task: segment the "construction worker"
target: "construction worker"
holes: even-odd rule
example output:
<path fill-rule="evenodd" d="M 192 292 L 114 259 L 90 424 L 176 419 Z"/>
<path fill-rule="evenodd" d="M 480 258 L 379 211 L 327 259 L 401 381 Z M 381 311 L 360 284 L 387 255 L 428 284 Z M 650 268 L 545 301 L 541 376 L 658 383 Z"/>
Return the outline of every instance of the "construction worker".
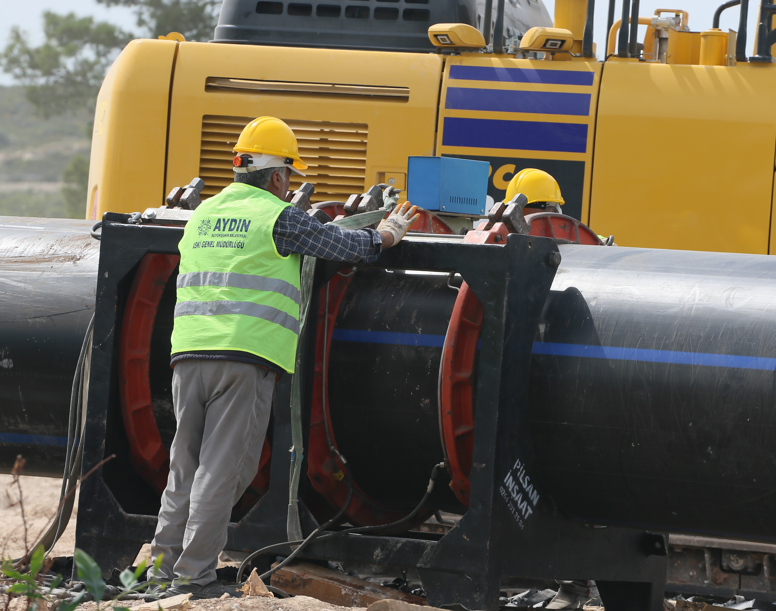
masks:
<path fill-rule="evenodd" d="M 528 201 L 523 210 L 525 216 L 541 212 L 561 212 L 560 207 L 564 202 L 558 182 L 548 173 L 534 168 L 528 168 L 522 170 L 515 175 L 509 183 L 506 193 L 505 202 L 510 202 L 519 193 L 525 195 Z M 591 580 L 575 580 L 571 581 L 558 581 L 559 589 L 557 594 L 545 609 L 569 609 L 580 608 L 591 599 L 599 595 L 595 582 Z"/>
<path fill-rule="evenodd" d="M 374 262 L 383 250 L 397 244 L 418 216 L 408 202 L 397 208 L 376 229 L 347 230 L 323 223 L 285 202 L 291 172 L 302 176 L 307 166 L 300 157 L 296 137 L 284 122 L 274 117 L 259 117 L 244 128 L 234 149 L 234 182 L 198 207 L 187 224 L 179 246 L 181 256 L 172 339 L 172 391 L 177 428 L 170 452 L 170 472 L 163 496 L 151 552 L 154 559 L 164 555 L 157 574 L 150 568 L 147 578 L 171 582 L 171 587 L 151 589 L 150 594 L 165 597 L 192 592 L 195 598 L 219 598 L 227 590 L 215 579 L 218 556 L 226 543 L 230 511 L 256 474 L 270 414 L 276 378 L 284 372 L 293 373 L 299 328 L 301 254 L 342 262 Z"/>
<path fill-rule="evenodd" d="M 519 192 L 527 197 L 528 201 L 523 211 L 524 215 L 542 212 L 561 212 L 560 206 L 564 204 L 564 200 L 557 182 L 549 173 L 535 168 L 528 168 L 520 171 L 511 180 L 507 188 L 505 202 L 510 202 Z"/>

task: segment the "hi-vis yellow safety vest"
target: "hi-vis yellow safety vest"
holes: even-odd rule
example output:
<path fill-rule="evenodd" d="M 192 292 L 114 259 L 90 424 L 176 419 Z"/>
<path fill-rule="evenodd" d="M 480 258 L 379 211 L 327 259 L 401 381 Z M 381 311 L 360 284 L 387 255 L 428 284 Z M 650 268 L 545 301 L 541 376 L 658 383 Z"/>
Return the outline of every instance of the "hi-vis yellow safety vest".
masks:
<path fill-rule="evenodd" d="M 238 183 L 234 183 L 198 207 L 187 224 L 179 248 L 181 255 L 172 340 L 172 353 L 206 350 L 243 351 L 259 356 L 293 373 L 299 329 L 300 285 L 300 256 L 295 254 L 284 257 L 278 254 L 272 235 L 273 228 L 280 213 L 289 205 L 266 191 Z"/>

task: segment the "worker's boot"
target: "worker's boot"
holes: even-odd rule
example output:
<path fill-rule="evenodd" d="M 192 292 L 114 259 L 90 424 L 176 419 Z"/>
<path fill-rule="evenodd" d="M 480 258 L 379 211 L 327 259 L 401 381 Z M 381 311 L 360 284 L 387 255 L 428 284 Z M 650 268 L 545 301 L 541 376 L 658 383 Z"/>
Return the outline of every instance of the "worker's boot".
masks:
<path fill-rule="evenodd" d="M 144 592 L 144 598 L 145 602 L 152 602 L 157 600 L 162 597 L 162 594 L 172 586 L 169 582 L 162 582 L 149 586 Z"/>
<path fill-rule="evenodd" d="M 238 596 L 234 587 L 224 586 L 221 582 L 216 580 L 204 585 L 196 584 L 186 584 L 174 585 L 166 589 L 160 594 L 159 598 L 170 598 L 178 595 L 192 593 L 192 599 L 205 599 L 220 598 L 225 594 L 234 597 Z"/>

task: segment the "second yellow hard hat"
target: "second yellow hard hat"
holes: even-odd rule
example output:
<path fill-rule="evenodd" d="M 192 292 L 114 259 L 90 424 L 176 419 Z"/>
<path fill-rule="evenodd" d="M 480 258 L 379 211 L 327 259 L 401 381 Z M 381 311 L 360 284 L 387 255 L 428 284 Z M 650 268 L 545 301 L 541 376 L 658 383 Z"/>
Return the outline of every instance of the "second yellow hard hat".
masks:
<path fill-rule="evenodd" d="M 251 121 L 242 131 L 234 148 L 234 152 L 253 154 L 261 153 L 292 159 L 294 167 L 301 170 L 308 169 L 307 164 L 301 160 L 299 155 L 297 139 L 289 126 L 279 118 L 264 116 Z"/>
<path fill-rule="evenodd" d="M 506 193 L 505 202 L 510 202 L 516 194 L 521 193 L 527 197 L 529 204 L 536 202 L 554 202 L 562 205 L 564 202 L 558 183 L 549 173 L 535 168 L 528 168 L 522 170 L 513 177 L 508 186 Z"/>

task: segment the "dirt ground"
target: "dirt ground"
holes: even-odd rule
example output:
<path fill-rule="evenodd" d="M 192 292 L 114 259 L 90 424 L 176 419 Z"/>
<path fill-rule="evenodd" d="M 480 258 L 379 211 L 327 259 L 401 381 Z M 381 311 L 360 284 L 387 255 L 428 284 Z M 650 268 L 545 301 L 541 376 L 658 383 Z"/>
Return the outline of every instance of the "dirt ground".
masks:
<path fill-rule="evenodd" d="M 186 611 L 363 611 L 364 608 L 357 607 L 347 608 L 329 604 L 313 598 L 301 596 L 285 599 L 257 597 L 252 596 L 247 598 L 237 598 L 189 601 Z M 25 611 L 26 605 L 24 599 L 14 599 L 8 611 Z M 77 607 L 76 611 L 97 611 L 98 607 L 94 602 L 88 602 Z M 120 603 L 124 607 L 134 609 L 144 604 L 142 600 L 128 601 Z M 110 610 L 109 603 L 103 602 L 100 608 Z M 0 594 L 0 602 L 5 597 Z"/>
<path fill-rule="evenodd" d="M 253 596 L 246 598 L 231 598 L 222 600 L 218 599 L 189 601 L 191 606 L 187 608 L 191 611 L 358 611 L 364 608 L 347 608 L 329 604 L 310 597 L 300 596 L 286 599 L 257 597 Z M 77 611 L 96 611 L 95 603 L 86 603 L 79 607 Z M 136 604 L 127 605 L 130 609 L 140 606 L 144 601 L 131 601 Z"/>
<path fill-rule="evenodd" d="M 61 484 L 61 479 L 24 476 L 20 480 L 24 510 L 24 515 L 26 520 L 28 545 L 32 545 L 35 539 L 44 532 L 58 507 Z M 12 475 L 0 475 L 0 558 L 18 558 L 25 553 L 25 536 L 18 490 L 12 484 Z M 53 551 L 54 556 L 73 555 L 75 541 L 75 518 L 71 520 Z"/>

